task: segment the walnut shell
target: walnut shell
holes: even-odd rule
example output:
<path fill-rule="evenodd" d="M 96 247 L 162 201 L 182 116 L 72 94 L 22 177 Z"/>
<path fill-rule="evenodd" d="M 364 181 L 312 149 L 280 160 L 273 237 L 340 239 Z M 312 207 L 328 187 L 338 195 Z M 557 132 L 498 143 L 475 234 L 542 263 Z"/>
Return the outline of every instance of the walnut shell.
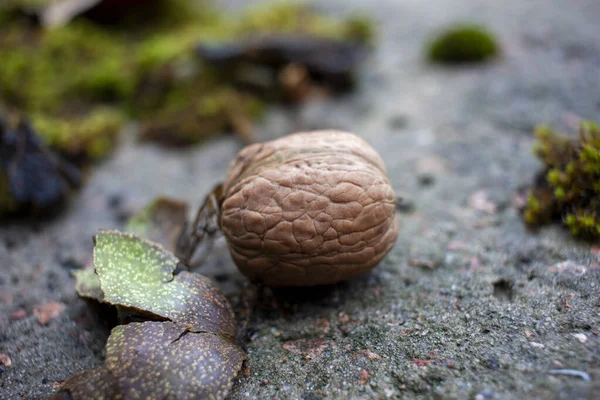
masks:
<path fill-rule="evenodd" d="M 224 185 L 224 195 L 221 207 L 220 224 L 233 258 L 241 272 L 252 280 L 271 286 L 304 286 L 335 283 L 374 268 L 393 246 L 397 238 L 398 226 L 395 204 L 396 197 L 388 179 L 383 161 L 374 149 L 354 134 L 338 131 L 318 131 L 294 134 L 266 143 L 250 145 L 241 150 L 232 165 Z"/>

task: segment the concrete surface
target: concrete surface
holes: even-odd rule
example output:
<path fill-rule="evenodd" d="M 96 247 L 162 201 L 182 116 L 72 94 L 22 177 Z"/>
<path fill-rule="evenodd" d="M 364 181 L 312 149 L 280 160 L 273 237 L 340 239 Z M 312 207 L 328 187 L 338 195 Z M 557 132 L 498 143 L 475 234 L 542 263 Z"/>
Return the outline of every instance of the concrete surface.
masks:
<path fill-rule="evenodd" d="M 326 103 L 313 103 L 296 112 L 274 108 L 258 128 L 257 137 L 267 140 L 299 129 L 344 128 L 362 136 L 381 152 L 396 190 L 412 202 L 414 211 L 401 213 L 401 233 L 393 251 L 371 274 L 331 287 L 267 293 L 258 305 L 248 334 L 248 374 L 235 382 L 231 399 L 405 398 L 410 399 L 600 399 L 600 254 L 590 244 L 573 241 L 558 225 L 531 234 L 523 227 L 515 207 L 517 187 L 529 183 L 540 166 L 531 153 L 532 127 L 540 121 L 572 131 L 579 118 L 600 118 L 600 3 L 596 0 L 491 0 L 337 0 L 320 2 L 322 9 L 336 16 L 359 10 L 374 14 L 380 29 L 379 45 L 362 72 L 360 88 L 354 95 Z M 0 231 L 0 353 L 8 354 L 13 364 L 0 370 L 0 399 L 38 399 L 53 394 L 59 382 L 76 371 L 100 365 L 109 324 L 75 295 L 70 271 L 89 263 L 92 247 L 91 236 L 100 228 L 123 228 L 121 214 L 165 193 L 198 204 L 213 184 L 224 177 L 228 164 L 241 145 L 233 136 L 223 136 L 204 145 L 181 151 L 166 150 L 125 140 L 117 153 L 92 171 L 87 184 L 60 218 L 47 222 L 1 224 Z M 424 42 L 439 28 L 455 20 L 478 21 L 496 32 L 504 50 L 502 59 L 484 66 L 452 69 L 429 66 L 422 59 Z M 244 283 L 220 242 L 204 270 L 233 298 Z M 52 300 L 66 304 L 65 310 L 45 326 L 39 324 L 33 309 Z M 550 373 L 563 368 L 581 371 L 591 379 Z"/>

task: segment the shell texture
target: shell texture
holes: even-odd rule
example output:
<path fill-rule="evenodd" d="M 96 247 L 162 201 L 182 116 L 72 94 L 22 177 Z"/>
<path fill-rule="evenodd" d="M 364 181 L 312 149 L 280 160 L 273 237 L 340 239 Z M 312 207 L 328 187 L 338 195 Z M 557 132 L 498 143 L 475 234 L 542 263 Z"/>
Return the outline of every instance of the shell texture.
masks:
<path fill-rule="evenodd" d="M 354 134 L 338 131 L 316 131 L 294 134 L 269 142 L 250 145 L 241 150 L 232 165 L 225 183 L 220 218 L 221 229 L 226 237 L 231 255 L 241 272 L 253 280 L 271 286 L 305 286 L 335 283 L 374 268 L 393 246 L 397 238 L 398 222 L 395 205 L 396 196 L 387 176 L 383 161 L 372 147 Z"/>

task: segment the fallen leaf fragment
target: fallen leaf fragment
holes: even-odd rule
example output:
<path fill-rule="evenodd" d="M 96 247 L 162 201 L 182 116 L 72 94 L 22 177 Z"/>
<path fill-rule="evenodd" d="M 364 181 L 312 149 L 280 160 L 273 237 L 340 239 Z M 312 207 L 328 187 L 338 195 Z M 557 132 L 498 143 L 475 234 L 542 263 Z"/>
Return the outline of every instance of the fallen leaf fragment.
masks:
<path fill-rule="evenodd" d="M 203 331 L 226 335 L 233 338 L 236 334 L 236 329 L 233 311 L 224 295 L 215 287 L 209 279 L 199 274 L 184 271 L 174 276 L 179 261 L 174 255 L 157 244 L 131 234 L 126 234 L 114 231 L 102 231 L 95 237 L 94 262 L 104 296 L 104 301 L 111 304 L 123 306 L 143 311 L 184 325 L 193 331 Z"/>
<path fill-rule="evenodd" d="M 186 202 L 165 197 L 159 197 L 154 200 L 127 222 L 126 231 L 139 235 L 161 245 L 169 251 L 174 252 L 177 240 L 184 227 L 187 220 L 187 216 L 188 206 Z"/>
<path fill-rule="evenodd" d="M 174 274 L 178 264 L 177 258 L 159 245 L 131 234 L 102 231 L 95 239 L 94 256 L 95 269 L 83 269 L 75 272 L 79 294 L 85 296 L 99 290 L 104 296 L 102 300 L 117 307 L 120 317 L 126 314 L 140 318 L 164 318 L 172 321 L 133 322 L 113 328 L 107 343 L 104 367 L 77 373 L 67 380 L 52 400 L 122 399 L 141 398 L 150 400 L 169 399 L 225 399 L 246 357 L 235 341 L 235 320 L 228 301 L 207 277 L 185 271 Z"/>
<path fill-rule="evenodd" d="M 362 369 L 361 372 L 360 383 L 361 385 L 365 385 L 369 380 L 370 379 L 370 375 L 368 371 L 364 369 Z"/>
<path fill-rule="evenodd" d="M 171 398 L 175 399 L 198 398 L 207 398 L 224 399 L 231 386 L 233 379 L 241 368 L 245 355 L 234 342 L 220 336 L 208 333 L 193 333 L 178 325 L 170 322 L 133 323 L 114 328 L 108 340 L 105 367 L 116 378 L 122 398 L 132 398 L 136 395 L 140 398 L 153 399 Z"/>
<path fill-rule="evenodd" d="M 242 366 L 245 356 L 242 350 L 232 341 L 225 337 L 208 333 L 194 333 L 179 325 L 171 322 L 144 322 L 118 326 L 113 329 L 107 343 L 107 354 L 104 367 L 79 372 L 67 379 L 53 400 L 68 399 L 76 400 L 99 399 L 142 398 L 150 400 L 167 399 L 224 399 Z"/>
<path fill-rule="evenodd" d="M 60 400 L 111 399 L 117 399 L 119 394 L 115 377 L 109 371 L 102 367 L 94 369 L 77 372 L 66 380 L 59 391 L 50 400 Z"/>
<path fill-rule="evenodd" d="M 39 305 L 34 308 L 34 315 L 38 320 L 41 325 L 46 325 L 52 320 L 59 316 L 61 312 L 65 309 L 65 304 L 58 302 L 50 302 L 48 303 Z"/>
<path fill-rule="evenodd" d="M 10 367 L 12 364 L 11 358 L 6 354 L 2 353 L 0 353 L 0 364 L 1 364 L 6 367 Z"/>

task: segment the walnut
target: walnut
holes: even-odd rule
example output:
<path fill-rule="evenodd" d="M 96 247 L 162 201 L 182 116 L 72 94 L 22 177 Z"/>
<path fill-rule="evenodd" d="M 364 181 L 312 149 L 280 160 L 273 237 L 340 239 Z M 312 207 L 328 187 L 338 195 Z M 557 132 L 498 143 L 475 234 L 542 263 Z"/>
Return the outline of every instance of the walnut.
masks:
<path fill-rule="evenodd" d="M 372 269 L 394 245 L 398 230 L 398 221 L 395 205 L 396 197 L 388 179 L 383 161 L 374 149 L 354 134 L 338 131 L 317 131 L 293 134 L 273 141 L 248 146 L 241 150 L 232 165 L 222 189 L 218 225 L 226 238 L 231 255 L 241 272 L 252 280 L 271 286 L 304 286 L 334 283 Z"/>

